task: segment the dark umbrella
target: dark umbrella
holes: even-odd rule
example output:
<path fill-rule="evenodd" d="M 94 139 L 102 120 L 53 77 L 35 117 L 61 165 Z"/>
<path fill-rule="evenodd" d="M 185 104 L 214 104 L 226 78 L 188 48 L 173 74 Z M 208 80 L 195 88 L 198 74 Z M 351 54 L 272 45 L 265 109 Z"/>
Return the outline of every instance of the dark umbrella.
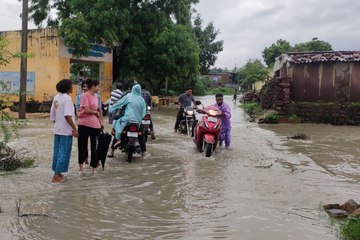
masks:
<path fill-rule="evenodd" d="M 98 153 L 99 161 L 100 159 L 101 163 L 101 164 L 104 171 L 105 163 L 109 146 L 111 142 L 112 137 L 110 134 L 105 132 L 101 132 L 100 137 L 99 135 Z"/>

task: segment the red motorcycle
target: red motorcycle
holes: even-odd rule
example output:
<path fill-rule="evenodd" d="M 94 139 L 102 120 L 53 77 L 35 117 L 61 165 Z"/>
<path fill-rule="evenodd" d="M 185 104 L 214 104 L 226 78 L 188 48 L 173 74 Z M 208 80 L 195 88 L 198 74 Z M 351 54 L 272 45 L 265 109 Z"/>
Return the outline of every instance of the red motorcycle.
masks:
<path fill-rule="evenodd" d="M 196 123 L 194 134 L 194 142 L 199 150 L 203 153 L 205 150 L 205 156 L 210 157 L 218 144 L 219 139 L 221 131 L 221 117 L 220 119 L 221 111 L 217 107 L 213 106 L 208 106 L 197 110 L 197 112 L 204 114 L 201 118 L 201 120 Z M 199 105 L 202 103 L 198 100 L 195 104 Z"/>

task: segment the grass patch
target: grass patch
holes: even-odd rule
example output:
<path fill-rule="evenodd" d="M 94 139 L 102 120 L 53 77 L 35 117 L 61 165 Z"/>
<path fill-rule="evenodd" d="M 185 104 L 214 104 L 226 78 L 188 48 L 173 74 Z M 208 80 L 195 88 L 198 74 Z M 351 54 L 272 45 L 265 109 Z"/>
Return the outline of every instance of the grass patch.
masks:
<path fill-rule="evenodd" d="M 288 118 L 291 122 L 295 123 L 297 120 L 297 115 L 295 114 L 293 114 L 288 117 Z"/>
<path fill-rule="evenodd" d="M 342 239 L 347 240 L 359 240 L 360 238 L 360 218 L 349 218 L 344 225 L 341 226 L 340 229 Z"/>
<path fill-rule="evenodd" d="M 276 123 L 279 118 L 278 114 L 275 112 L 271 112 L 265 116 L 265 120 L 269 123 Z"/>
<path fill-rule="evenodd" d="M 247 102 L 245 103 L 244 103 L 240 106 L 248 113 L 257 113 L 257 114 L 262 112 L 264 110 L 262 109 L 260 104 L 256 102 Z"/>
<path fill-rule="evenodd" d="M 3 177 L 14 175 L 19 175 L 24 173 L 20 170 L 18 169 L 17 169 L 13 171 L 6 171 L 0 172 L 0 176 Z"/>

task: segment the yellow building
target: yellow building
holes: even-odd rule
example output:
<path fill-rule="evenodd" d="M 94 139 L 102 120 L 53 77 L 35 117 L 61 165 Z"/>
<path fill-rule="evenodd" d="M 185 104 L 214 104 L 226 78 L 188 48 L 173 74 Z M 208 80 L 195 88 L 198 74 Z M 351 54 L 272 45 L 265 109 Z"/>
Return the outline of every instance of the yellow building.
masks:
<path fill-rule="evenodd" d="M 29 30 L 28 35 L 28 52 L 31 56 L 28 58 L 27 65 L 27 99 L 41 102 L 51 100 L 57 93 L 55 85 L 58 81 L 65 78 L 70 79 L 70 67 L 71 63 L 99 63 L 99 78 L 101 85 L 101 94 L 103 102 L 109 98 L 112 84 L 112 74 L 113 62 L 112 49 L 99 45 L 91 45 L 89 52 L 89 56 L 78 59 L 72 56 L 72 49 L 65 46 L 63 39 L 58 36 L 56 29 L 48 28 L 43 29 Z M 20 58 L 13 58 L 10 63 L 5 66 L 0 66 L 0 81 L 4 82 L 8 90 L 2 90 L 0 93 L 5 94 L 17 94 L 12 96 L 13 101 L 19 101 L 18 97 L 20 82 Z M 9 44 L 8 49 L 11 53 L 21 52 L 21 31 L 8 31 L 6 32 L 0 32 L 0 36 L 6 38 Z M 76 88 L 74 88 L 72 96 L 74 101 L 76 94 Z"/>

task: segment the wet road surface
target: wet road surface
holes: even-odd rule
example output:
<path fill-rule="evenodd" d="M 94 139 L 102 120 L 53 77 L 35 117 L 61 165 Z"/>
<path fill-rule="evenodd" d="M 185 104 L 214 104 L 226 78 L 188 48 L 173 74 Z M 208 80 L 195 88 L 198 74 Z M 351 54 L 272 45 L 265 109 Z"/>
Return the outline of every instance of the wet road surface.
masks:
<path fill-rule="evenodd" d="M 158 139 L 149 141 L 148 152 L 144 157 L 136 156 L 132 164 L 128 164 L 123 153 L 116 152 L 115 159 L 107 159 L 105 171 L 90 175 L 90 168 L 84 169 L 88 176 L 78 177 L 76 139 L 74 145 L 69 173 L 65 182 L 61 184 L 51 184 L 52 134 L 52 125 L 48 119 L 34 120 L 21 131 L 21 138 L 11 144 L 16 147 L 26 147 L 35 158 L 37 167 L 24 170 L 22 175 L 0 176 L 0 206 L 3 212 L 0 216 L 0 239 L 273 239 L 280 240 L 337 239 L 337 226 L 332 225 L 319 206 L 324 203 L 341 203 L 350 198 L 357 200 L 360 190 L 358 186 L 359 176 L 359 151 L 356 144 L 360 141 L 359 127 L 301 124 L 258 125 L 249 122 L 243 110 L 231 102 L 231 96 L 224 98 L 232 107 L 232 150 L 217 149 L 213 157 L 207 158 L 197 151 L 190 137 L 173 133 L 176 111 L 173 106 L 154 109 L 153 116 Z M 16 199 L 22 199 L 22 213 L 42 213 L 50 217 L 18 218 L 15 208 Z M 303 141 L 286 139 L 296 133 L 310 134 L 310 140 Z M 202 97 L 205 106 L 213 102 L 213 97 Z"/>

